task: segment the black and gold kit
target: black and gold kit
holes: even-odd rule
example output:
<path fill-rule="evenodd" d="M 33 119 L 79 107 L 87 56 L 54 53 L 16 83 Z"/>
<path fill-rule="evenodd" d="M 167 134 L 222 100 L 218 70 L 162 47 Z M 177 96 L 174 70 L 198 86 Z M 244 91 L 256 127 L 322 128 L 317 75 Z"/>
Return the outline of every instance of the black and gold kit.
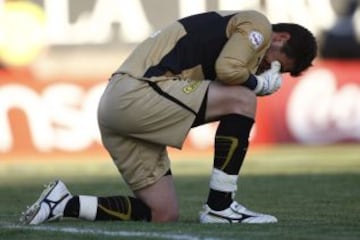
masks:
<path fill-rule="evenodd" d="M 258 66 L 271 42 L 271 25 L 265 16 L 255 11 L 243 11 L 241 12 L 211 12 L 190 16 L 179 20 L 152 35 L 139 45 L 114 73 L 100 101 L 98 117 L 103 142 L 125 180 L 133 190 L 141 189 L 154 183 L 168 171 L 170 165 L 166 150 L 166 146 L 181 148 L 182 144 L 198 113 L 211 81 L 219 81 L 229 85 L 242 84 L 257 70 Z"/>

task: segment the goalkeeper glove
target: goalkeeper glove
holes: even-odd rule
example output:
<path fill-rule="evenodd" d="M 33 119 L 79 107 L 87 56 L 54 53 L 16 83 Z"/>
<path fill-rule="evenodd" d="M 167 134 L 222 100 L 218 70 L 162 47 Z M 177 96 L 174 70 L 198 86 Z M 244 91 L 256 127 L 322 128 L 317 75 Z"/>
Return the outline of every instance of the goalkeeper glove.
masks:
<path fill-rule="evenodd" d="M 280 71 L 281 65 L 278 61 L 273 61 L 271 64 L 271 68 L 268 70 L 259 75 L 254 75 L 257 79 L 257 85 L 254 90 L 254 91 L 258 96 L 262 96 L 269 95 L 275 92 L 280 88 L 282 83 L 282 79 Z"/>

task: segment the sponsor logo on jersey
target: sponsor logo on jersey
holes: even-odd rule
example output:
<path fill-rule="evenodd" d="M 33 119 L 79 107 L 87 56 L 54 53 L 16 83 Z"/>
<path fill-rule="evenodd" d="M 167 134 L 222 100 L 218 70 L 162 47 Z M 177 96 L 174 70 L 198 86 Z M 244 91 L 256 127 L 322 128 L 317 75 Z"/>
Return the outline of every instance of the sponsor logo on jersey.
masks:
<path fill-rule="evenodd" d="M 158 30 L 156 31 L 150 35 L 150 38 L 154 38 L 158 36 L 161 32 L 161 30 Z"/>

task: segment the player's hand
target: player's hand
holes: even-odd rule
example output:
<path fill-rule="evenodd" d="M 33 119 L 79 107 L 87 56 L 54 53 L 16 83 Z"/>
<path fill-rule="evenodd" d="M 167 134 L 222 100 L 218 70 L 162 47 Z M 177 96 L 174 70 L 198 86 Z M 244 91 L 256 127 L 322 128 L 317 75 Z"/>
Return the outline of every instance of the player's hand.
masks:
<path fill-rule="evenodd" d="M 254 91 L 255 91 L 256 95 L 261 96 L 269 95 L 275 92 L 281 87 L 282 81 L 281 73 L 280 72 L 281 66 L 280 62 L 274 60 L 271 64 L 271 68 L 268 70 L 259 75 L 256 75 L 257 81 L 258 79 L 257 85 Z"/>

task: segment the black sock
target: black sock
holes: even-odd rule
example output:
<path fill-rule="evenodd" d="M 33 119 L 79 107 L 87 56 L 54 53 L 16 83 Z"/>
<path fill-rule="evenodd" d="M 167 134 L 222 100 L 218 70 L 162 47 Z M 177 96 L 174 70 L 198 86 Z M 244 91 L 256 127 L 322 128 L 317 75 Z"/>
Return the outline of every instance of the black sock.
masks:
<path fill-rule="evenodd" d="M 65 207 L 64 212 L 64 217 L 75 217 L 75 218 L 79 217 L 79 213 L 80 207 L 79 197 L 77 196 L 73 196 L 68 202 Z"/>
<path fill-rule="evenodd" d="M 127 196 L 114 196 L 110 197 L 98 197 L 98 206 L 96 218 L 95 220 L 125 220 L 146 221 L 151 221 L 151 209 L 144 203 L 139 199 Z"/>
<path fill-rule="evenodd" d="M 113 196 L 111 197 L 98 197 L 98 203 L 97 212 L 95 220 L 123 220 L 146 221 L 151 221 L 151 209 L 140 200 L 132 197 L 124 196 Z M 72 217 L 77 218 L 79 217 L 80 205 L 79 196 L 75 196 L 70 199 L 65 207 L 64 212 L 64 217 Z"/>
<path fill-rule="evenodd" d="M 228 192 L 223 192 L 211 189 L 210 189 L 207 203 L 210 208 L 217 211 L 223 210 L 229 207 L 233 200 L 232 197 L 232 193 Z"/>
<path fill-rule="evenodd" d="M 236 114 L 232 114 L 226 116 L 221 119 L 215 135 L 215 143 L 214 166 L 215 168 L 219 169 L 228 174 L 234 175 L 238 175 L 247 151 L 248 144 L 248 140 L 249 136 L 254 120 L 245 116 Z"/>
<path fill-rule="evenodd" d="M 247 151 L 249 136 L 254 120 L 246 116 L 235 114 L 231 114 L 220 119 L 220 122 L 215 135 L 215 146 L 214 163 L 213 167 L 220 170 L 229 175 L 238 175 Z M 232 201 L 232 193 L 219 191 L 214 189 L 210 189 L 207 203 L 209 207 L 215 210 L 222 210 L 228 207 Z"/>

